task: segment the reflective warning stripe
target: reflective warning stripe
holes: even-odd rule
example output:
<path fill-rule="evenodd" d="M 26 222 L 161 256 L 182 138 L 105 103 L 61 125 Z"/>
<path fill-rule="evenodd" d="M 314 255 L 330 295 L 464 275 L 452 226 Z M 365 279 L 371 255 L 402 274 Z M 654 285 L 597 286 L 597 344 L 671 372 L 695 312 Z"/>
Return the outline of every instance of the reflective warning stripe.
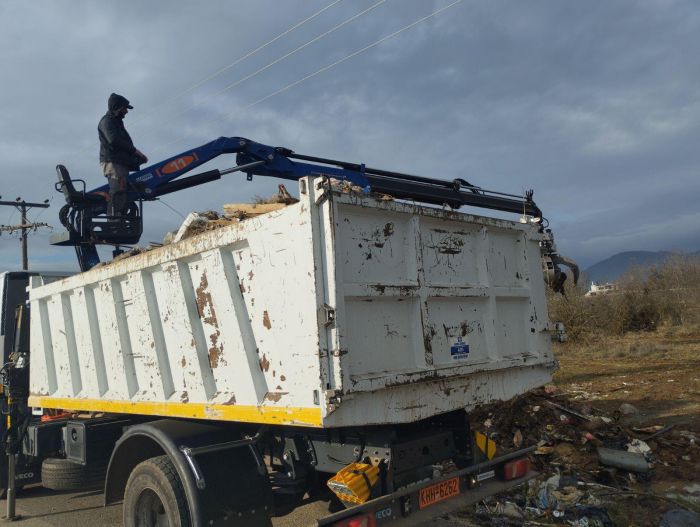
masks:
<path fill-rule="evenodd" d="M 478 448 L 484 453 L 488 460 L 492 460 L 496 453 L 496 443 L 492 440 L 488 438 L 485 434 L 475 431 L 474 436 L 475 442 Z"/>
<path fill-rule="evenodd" d="M 35 407 L 95 412 L 189 418 L 269 424 L 294 425 L 322 427 L 321 408 L 247 406 L 241 405 L 230 405 L 195 403 L 147 402 L 138 402 L 114 400 L 88 399 L 58 398 L 47 396 L 29 396 L 29 406 Z"/>

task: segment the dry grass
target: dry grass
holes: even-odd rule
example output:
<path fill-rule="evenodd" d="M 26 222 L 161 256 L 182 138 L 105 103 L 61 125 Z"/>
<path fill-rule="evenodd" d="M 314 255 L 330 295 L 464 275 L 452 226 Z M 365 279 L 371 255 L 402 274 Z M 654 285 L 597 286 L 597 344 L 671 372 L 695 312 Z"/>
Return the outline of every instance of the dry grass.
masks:
<path fill-rule="evenodd" d="M 564 322 L 570 339 L 574 342 L 592 344 L 602 339 L 637 332 L 653 332 L 663 329 L 691 326 L 700 323 L 700 259 L 674 256 L 659 267 L 635 268 L 625 275 L 618 283 L 616 292 L 602 296 L 586 297 L 583 287 L 568 287 L 566 296 L 552 295 L 549 300 L 551 319 Z"/>

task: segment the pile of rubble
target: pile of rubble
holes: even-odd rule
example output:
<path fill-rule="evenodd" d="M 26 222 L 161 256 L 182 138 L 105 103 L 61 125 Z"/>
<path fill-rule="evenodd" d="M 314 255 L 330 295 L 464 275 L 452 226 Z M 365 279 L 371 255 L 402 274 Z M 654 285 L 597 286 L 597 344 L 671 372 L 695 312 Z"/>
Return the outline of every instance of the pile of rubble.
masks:
<path fill-rule="evenodd" d="M 169 232 L 164 236 L 162 243 L 153 243 L 148 247 L 136 246 L 114 258 L 113 261 L 119 261 L 151 250 L 166 245 L 176 243 L 201 233 L 221 228 L 283 208 L 299 201 L 288 192 L 284 185 L 279 184 L 277 193 L 269 197 L 256 197 L 252 203 L 229 203 L 223 205 L 223 214 L 215 211 L 192 212 L 185 219 L 178 230 Z M 381 201 L 393 201 L 393 197 L 387 194 L 375 193 L 369 193 L 364 189 L 347 181 L 330 178 L 329 185 L 333 191 L 365 197 L 370 196 Z M 100 263 L 95 267 L 102 267 L 108 263 Z"/>
<path fill-rule="evenodd" d="M 513 494 L 491 498 L 477 505 L 468 516 L 479 525 L 551 525 L 561 524 L 577 526 L 652 525 L 700 526 L 700 487 L 697 483 L 700 466 L 700 434 L 680 427 L 655 425 L 636 428 L 627 424 L 628 418 L 638 412 L 634 406 L 624 403 L 611 415 L 606 415 L 587 401 L 581 401 L 560 392 L 552 385 L 506 402 L 493 404 L 474 411 L 471 415 L 472 427 L 496 441 L 502 453 L 530 445 L 538 446 L 531 456 L 532 467 L 541 474 Z"/>
<path fill-rule="evenodd" d="M 227 226 L 238 222 L 283 208 L 299 201 L 290 195 L 282 183 L 278 187 L 278 193 L 268 198 L 256 197 L 253 203 L 231 203 L 223 205 L 223 214 L 212 211 L 190 213 L 177 231 L 167 233 L 163 241 L 164 245 L 175 243 L 201 233 Z"/>

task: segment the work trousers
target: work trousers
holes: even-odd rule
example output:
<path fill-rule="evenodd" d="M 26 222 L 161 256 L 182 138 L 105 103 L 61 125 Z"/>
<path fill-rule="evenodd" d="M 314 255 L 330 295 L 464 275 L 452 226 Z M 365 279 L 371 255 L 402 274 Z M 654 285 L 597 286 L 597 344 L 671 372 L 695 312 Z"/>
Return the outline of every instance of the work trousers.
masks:
<path fill-rule="evenodd" d="M 110 216 L 120 216 L 124 214 L 127 201 L 127 178 L 129 171 L 126 166 L 121 165 L 110 162 L 101 162 L 100 165 L 104 175 L 108 179 L 110 200 L 109 201 L 107 214 Z"/>

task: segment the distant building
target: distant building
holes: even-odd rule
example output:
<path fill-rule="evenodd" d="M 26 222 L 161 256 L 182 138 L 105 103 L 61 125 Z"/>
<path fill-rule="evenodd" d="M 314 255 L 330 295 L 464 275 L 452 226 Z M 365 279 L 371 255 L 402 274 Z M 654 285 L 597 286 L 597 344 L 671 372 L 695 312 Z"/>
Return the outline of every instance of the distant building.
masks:
<path fill-rule="evenodd" d="M 586 297 L 596 296 L 608 294 L 617 291 L 617 286 L 612 283 L 602 283 L 598 284 L 594 282 L 591 285 L 589 291 L 585 293 Z"/>

